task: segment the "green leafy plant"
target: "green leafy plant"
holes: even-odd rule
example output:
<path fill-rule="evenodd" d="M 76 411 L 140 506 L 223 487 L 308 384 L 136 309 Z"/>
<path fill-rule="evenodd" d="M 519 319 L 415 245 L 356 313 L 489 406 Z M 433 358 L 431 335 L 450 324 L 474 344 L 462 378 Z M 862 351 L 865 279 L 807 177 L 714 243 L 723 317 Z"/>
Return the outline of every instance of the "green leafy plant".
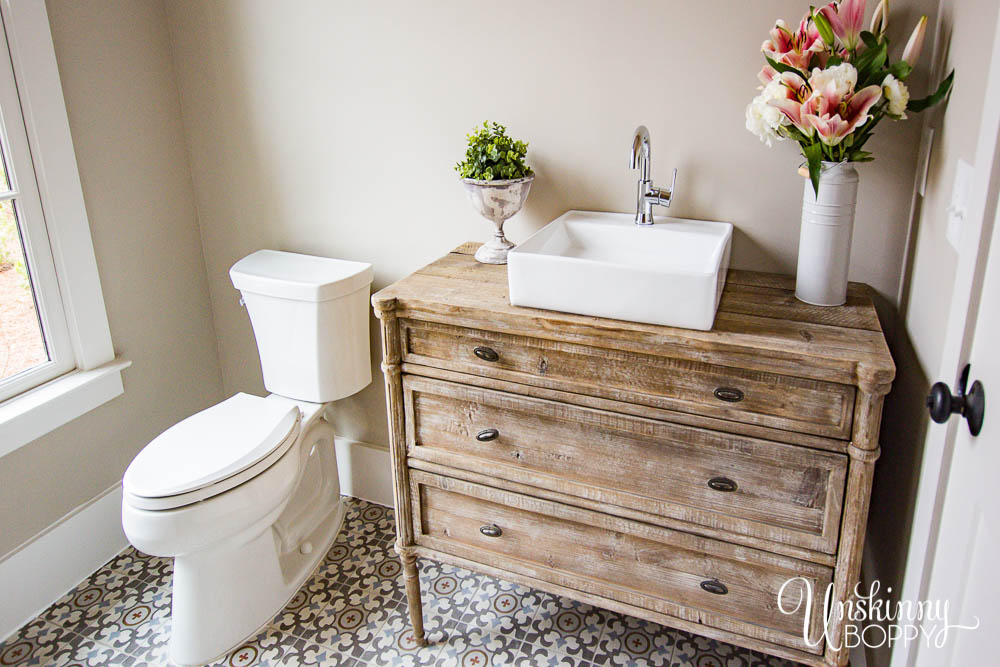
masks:
<path fill-rule="evenodd" d="M 467 135 L 468 145 L 464 161 L 456 163 L 455 168 L 463 178 L 479 180 L 499 180 L 518 179 L 533 175 L 533 170 L 524 163 L 528 146 L 527 142 L 515 141 L 506 135 L 506 128 L 498 123 L 485 121 L 482 127 Z"/>

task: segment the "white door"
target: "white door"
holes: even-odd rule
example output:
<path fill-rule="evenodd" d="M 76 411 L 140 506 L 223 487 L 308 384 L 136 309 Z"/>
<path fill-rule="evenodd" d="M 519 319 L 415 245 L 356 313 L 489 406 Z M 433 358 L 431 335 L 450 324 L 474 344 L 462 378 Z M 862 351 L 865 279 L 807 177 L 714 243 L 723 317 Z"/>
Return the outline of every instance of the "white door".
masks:
<path fill-rule="evenodd" d="M 1000 555 L 1000 505 L 997 496 L 1000 489 L 1000 325 L 1000 224 L 994 224 L 969 362 L 971 366 L 969 383 L 978 378 L 984 389 L 986 411 L 978 437 L 972 436 L 966 422 L 953 414 L 957 431 L 929 589 L 929 600 L 949 601 L 949 625 L 970 627 L 951 630 L 941 648 L 921 644 L 917 651 L 917 665 L 978 665 L 997 664 L 997 633 L 1000 628 L 1000 580 L 994 568 Z"/>
<path fill-rule="evenodd" d="M 958 263 L 948 312 L 940 318 L 944 333 L 940 368 L 934 380 L 944 380 L 955 390 L 955 380 L 967 360 L 971 362 L 971 377 L 982 381 L 987 396 L 985 425 L 978 438 L 970 438 L 966 423 L 955 416 L 945 425 L 931 424 L 925 439 L 904 578 L 900 599 L 909 604 L 936 599 L 949 600 L 950 624 L 975 625 L 977 615 L 981 629 L 952 631 L 943 649 L 927 648 L 926 641 L 899 642 L 892 648 L 891 667 L 960 667 L 999 664 L 996 649 L 984 653 L 1000 631 L 1000 614 L 991 607 L 1000 608 L 997 579 L 986 567 L 999 558 L 1000 515 L 990 494 L 1000 490 L 1000 456 L 1000 382 L 997 352 L 990 353 L 989 346 L 1000 344 L 1000 329 L 996 311 L 1000 301 L 1000 242 L 996 238 L 1000 181 L 1000 16 L 989 48 L 989 73 L 985 80 L 984 100 L 965 220 L 959 244 Z"/>

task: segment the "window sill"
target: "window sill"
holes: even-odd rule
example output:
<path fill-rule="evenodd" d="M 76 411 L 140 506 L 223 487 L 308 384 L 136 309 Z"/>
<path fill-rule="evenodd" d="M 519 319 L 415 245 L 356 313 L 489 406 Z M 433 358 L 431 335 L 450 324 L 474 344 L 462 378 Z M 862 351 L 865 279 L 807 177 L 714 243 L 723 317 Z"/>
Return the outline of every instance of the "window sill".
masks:
<path fill-rule="evenodd" d="M 131 361 L 117 358 L 111 362 L 87 371 L 74 371 L 0 404 L 0 458 L 107 402 L 123 393 L 121 372 L 131 365 Z"/>

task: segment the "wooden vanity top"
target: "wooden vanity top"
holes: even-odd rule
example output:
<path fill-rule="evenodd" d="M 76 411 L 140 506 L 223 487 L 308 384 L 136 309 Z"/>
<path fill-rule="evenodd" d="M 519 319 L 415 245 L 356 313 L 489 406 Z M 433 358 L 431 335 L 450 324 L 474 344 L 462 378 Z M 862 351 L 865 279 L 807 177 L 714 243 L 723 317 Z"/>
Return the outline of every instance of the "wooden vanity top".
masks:
<path fill-rule="evenodd" d="M 887 392 L 896 372 L 874 306 L 871 287 L 856 282 L 849 285 L 846 305 L 838 307 L 817 307 L 798 301 L 794 296 L 794 278 L 790 276 L 737 270 L 730 270 L 712 331 L 697 331 L 513 306 L 508 301 L 507 266 L 482 264 L 472 257 L 479 243 L 466 243 L 425 267 L 375 294 L 372 300 L 377 310 L 395 309 L 399 317 L 481 327 L 487 322 L 498 332 L 601 346 L 602 339 L 612 338 L 620 349 L 623 345 L 642 353 L 699 361 L 709 357 L 733 366 L 858 386 L 864 391 L 878 396 Z"/>

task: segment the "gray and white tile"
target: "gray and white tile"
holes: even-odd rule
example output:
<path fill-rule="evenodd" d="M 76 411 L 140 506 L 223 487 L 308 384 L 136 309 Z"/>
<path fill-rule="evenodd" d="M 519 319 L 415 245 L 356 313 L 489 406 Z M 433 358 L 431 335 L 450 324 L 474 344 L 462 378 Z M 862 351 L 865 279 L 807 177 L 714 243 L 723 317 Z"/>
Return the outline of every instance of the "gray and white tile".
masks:
<path fill-rule="evenodd" d="M 495 667 L 515 664 L 521 655 L 521 642 L 509 634 L 487 630 L 480 627 L 472 627 L 460 623 L 455 625 L 445 638 L 435 664 L 441 667 Z"/>
<path fill-rule="evenodd" d="M 392 510 L 364 501 L 346 498 L 345 525 L 318 570 L 262 631 L 213 664 L 231 667 L 322 665 L 359 667 L 371 665 L 493 667 L 507 664 L 527 667 L 566 666 L 794 667 L 793 663 L 760 654 L 438 562 L 418 559 L 424 623 L 429 645 L 416 647 L 409 621 L 401 563 L 394 550 L 395 528 Z M 0 667 L 77 666 L 168 667 L 172 560 L 144 555 L 129 547 L 0 645 Z"/>
<path fill-rule="evenodd" d="M 756 667 L 759 659 L 752 651 L 715 640 L 692 634 L 678 631 L 676 634 L 677 644 L 671 663 L 671 667 Z"/>
<path fill-rule="evenodd" d="M 368 665 L 411 667 L 434 665 L 438 656 L 451 636 L 456 633 L 458 622 L 453 618 L 434 613 L 424 613 L 424 628 L 427 646 L 417 646 L 405 604 L 399 604 L 392 611 L 386 621 L 361 655 L 362 661 Z"/>
<path fill-rule="evenodd" d="M 678 638 L 677 632 L 658 624 L 625 615 L 611 612 L 607 617 L 604 631 L 600 640 L 594 661 L 598 665 L 638 667 L 669 667 Z"/>
<path fill-rule="evenodd" d="M 7 667 L 33 667 L 42 665 L 56 667 L 88 667 L 100 665 L 121 665 L 125 667 L 132 667 L 135 661 L 133 657 L 92 640 L 83 637 L 64 627 L 57 626 L 40 619 L 36 619 L 24 627 L 0 645 L 0 665 Z"/>
<path fill-rule="evenodd" d="M 461 620 L 471 628 L 490 634 L 499 634 L 512 637 L 518 641 L 523 641 L 530 629 L 531 623 L 542 603 L 549 600 L 550 596 L 528 587 L 504 581 L 488 576 L 473 596 L 466 608 Z"/>
<path fill-rule="evenodd" d="M 594 662 L 606 621 L 610 613 L 585 603 L 560 596 L 542 594 L 542 599 L 525 636 L 525 642 L 538 649 L 532 655 L 540 655 L 546 651 L 555 656 L 565 656 L 570 659 Z"/>

